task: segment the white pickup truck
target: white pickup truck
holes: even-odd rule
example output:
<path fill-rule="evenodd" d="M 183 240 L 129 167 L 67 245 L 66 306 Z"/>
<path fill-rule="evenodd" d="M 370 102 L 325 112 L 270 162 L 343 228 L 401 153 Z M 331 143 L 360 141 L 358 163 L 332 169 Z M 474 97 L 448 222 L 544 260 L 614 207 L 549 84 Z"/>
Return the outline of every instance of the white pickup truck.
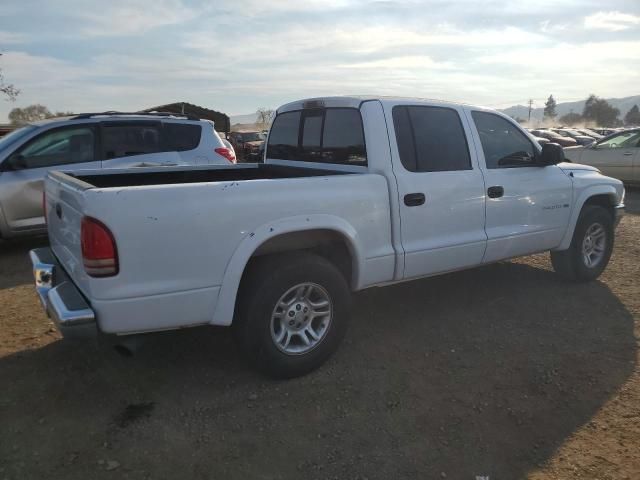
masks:
<path fill-rule="evenodd" d="M 268 138 L 265 163 L 223 166 L 154 168 L 137 171 L 102 170 L 48 174 L 44 201 L 51 247 L 31 251 L 36 287 L 44 306 L 64 334 L 88 330 L 125 335 L 202 325 L 232 325 L 245 353 L 263 372 L 280 377 L 299 376 L 321 365 L 338 348 L 349 318 L 350 292 L 458 270 L 549 250 L 555 271 L 569 279 L 585 281 L 598 277 L 607 265 L 613 248 L 614 230 L 623 211 L 624 189 L 621 182 L 603 175 L 593 167 L 563 162 L 563 150 L 553 143 L 541 147 L 511 119 L 490 109 L 421 99 L 334 97 L 298 101 L 279 107 Z"/>

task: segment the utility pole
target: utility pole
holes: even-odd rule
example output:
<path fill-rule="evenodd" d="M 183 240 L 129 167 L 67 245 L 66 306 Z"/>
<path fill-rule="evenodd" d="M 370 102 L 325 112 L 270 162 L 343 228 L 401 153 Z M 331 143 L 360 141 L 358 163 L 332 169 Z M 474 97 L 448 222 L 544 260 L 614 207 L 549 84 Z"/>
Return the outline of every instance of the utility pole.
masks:
<path fill-rule="evenodd" d="M 531 118 L 531 114 L 533 102 L 533 99 L 529 99 L 528 103 L 529 107 L 528 112 L 528 121 L 530 124 Z"/>

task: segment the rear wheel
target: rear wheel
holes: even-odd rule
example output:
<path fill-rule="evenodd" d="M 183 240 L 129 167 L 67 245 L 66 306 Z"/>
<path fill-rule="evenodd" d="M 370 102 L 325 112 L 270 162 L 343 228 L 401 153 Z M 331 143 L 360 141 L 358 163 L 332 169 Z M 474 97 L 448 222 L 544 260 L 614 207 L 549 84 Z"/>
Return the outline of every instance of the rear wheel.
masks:
<path fill-rule="evenodd" d="M 576 281 L 588 281 L 593 280 L 599 276 L 607 266 L 613 249 L 614 239 L 614 226 L 612 216 L 605 208 L 594 205 L 586 205 L 580 214 L 569 249 L 563 251 L 551 252 L 551 259 L 554 270 L 564 278 Z"/>
<path fill-rule="evenodd" d="M 322 257 L 305 253 L 294 253 L 283 255 L 275 255 L 256 260 L 249 268 L 241 288 L 234 328 L 239 343 L 246 355 L 258 369 L 273 377 L 288 378 L 306 374 L 323 364 L 337 348 L 346 331 L 350 305 L 350 293 L 348 285 L 341 272 L 331 263 Z"/>

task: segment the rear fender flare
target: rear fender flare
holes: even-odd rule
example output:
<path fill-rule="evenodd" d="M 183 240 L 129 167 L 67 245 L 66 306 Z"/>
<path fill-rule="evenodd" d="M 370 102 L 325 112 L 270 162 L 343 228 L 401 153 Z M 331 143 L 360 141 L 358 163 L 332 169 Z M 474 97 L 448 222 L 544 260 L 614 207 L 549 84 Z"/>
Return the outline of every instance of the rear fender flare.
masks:
<path fill-rule="evenodd" d="M 352 277 L 350 284 L 354 287 L 360 284 L 360 275 L 363 270 L 364 259 L 361 253 L 363 251 L 356 229 L 344 219 L 332 215 L 316 214 L 290 217 L 265 224 L 256 229 L 243 239 L 232 256 L 226 268 L 218 297 L 218 301 L 210 324 L 225 326 L 230 325 L 233 319 L 237 294 L 245 268 L 250 259 L 259 247 L 267 241 L 277 236 L 289 233 L 311 230 L 329 230 L 334 231 L 346 239 L 352 258 Z"/>

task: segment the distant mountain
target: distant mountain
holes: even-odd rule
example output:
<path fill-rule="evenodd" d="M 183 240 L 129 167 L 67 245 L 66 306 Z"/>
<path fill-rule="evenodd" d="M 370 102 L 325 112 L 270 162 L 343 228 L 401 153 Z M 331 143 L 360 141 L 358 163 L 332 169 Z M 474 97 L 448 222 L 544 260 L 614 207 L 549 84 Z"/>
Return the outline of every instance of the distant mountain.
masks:
<path fill-rule="evenodd" d="M 606 98 L 607 102 L 620 110 L 620 118 L 622 119 L 627 112 L 636 104 L 640 107 L 640 95 L 621 98 Z M 585 100 L 572 102 L 557 103 L 556 110 L 558 114 L 558 118 L 570 112 L 581 114 L 584 108 Z M 513 118 L 521 118 L 526 120 L 528 117 L 528 106 L 522 105 L 518 105 L 500 110 Z M 533 122 L 540 122 L 543 118 L 544 107 L 533 108 L 531 114 L 531 118 Z"/>
<path fill-rule="evenodd" d="M 236 115 L 231 115 L 230 118 L 231 125 L 238 124 L 252 124 L 256 123 L 257 117 L 257 113 L 250 113 L 252 114 Z"/>

